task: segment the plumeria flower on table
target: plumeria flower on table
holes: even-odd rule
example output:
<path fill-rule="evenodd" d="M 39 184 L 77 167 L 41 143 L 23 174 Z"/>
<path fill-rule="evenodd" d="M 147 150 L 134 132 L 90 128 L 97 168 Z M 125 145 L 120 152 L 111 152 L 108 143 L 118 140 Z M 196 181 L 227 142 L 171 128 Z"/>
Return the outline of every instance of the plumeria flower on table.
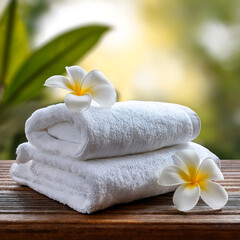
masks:
<path fill-rule="evenodd" d="M 173 196 L 173 202 L 177 209 L 181 211 L 188 211 L 192 209 L 197 203 L 200 196 L 203 201 L 213 209 L 217 210 L 222 208 L 226 204 L 228 199 L 228 195 L 225 189 L 219 184 L 212 181 L 212 180 L 216 180 L 216 181 L 224 179 L 223 175 L 220 170 L 216 164 L 211 158 L 207 158 L 201 161 L 197 153 L 193 150 L 188 150 L 187 149 L 183 150 L 177 151 L 173 157 L 175 165 L 165 167 L 160 174 L 158 180 L 158 184 L 165 186 L 178 186 Z"/>
<path fill-rule="evenodd" d="M 108 79 L 101 72 L 97 70 L 93 70 L 88 73 L 85 70 L 78 66 L 72 66 L 70 67 L 66 67 L 66 70 L 70 78 L 70 79 L 60 75 L 56 75 L 51 77 L 46 80 L 44 86 L 56 88 L 62 88 L 70 91 L 70 93 L 66 95 L 65 99 L 65 103 L 68 108 L 73 111 L 80 112 L 87 110 L 90 106 L 92 101 L 93 100 L 100 105 L 106 107 L 111 107 L 116 101 L 116 92 L 114 87 Z"/>

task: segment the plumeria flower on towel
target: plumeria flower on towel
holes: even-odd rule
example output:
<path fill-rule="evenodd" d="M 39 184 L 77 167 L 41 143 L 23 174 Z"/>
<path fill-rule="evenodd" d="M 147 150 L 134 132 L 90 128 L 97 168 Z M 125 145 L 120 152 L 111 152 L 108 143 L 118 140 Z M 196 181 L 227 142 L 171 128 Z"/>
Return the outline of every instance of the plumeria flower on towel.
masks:
<path fill-rule="evenodd" d="M 224 178 L 220 170 L 217 166 L 215 162 L 210 158 L 206 158 L 201 162 L 198 155 L 195 151 L 184 149 L 176 152 L 174 156 L 173 155 L 175 166 L 168 166 L 162 170 L 158 179 L 158 184 L 165 186 L 178 186 L 173 196 L 173 202 L 177 209 L 181 211 L 187 211 L 192 209 L 197 203 L 200 196 L 204 202 L 214 209 L 220 209 L 226 204 L 228 199 L 228 195 L 224 188 L 219 184 L 212 181 L 213 180 L 223 180 Z"/>
<path fill-rule="evenodd" d="M 46 80 L 44 86 L 58 88 L 68 89 L 70 93 L 66 95 L 65 99 L 65 103 L 68 108 L 73 111 L 81 112 L 87 110 L 93 100 L 102 106 L 107 107 L 111 107 L 116 101 L 116 92 L 113 85 L 111 83 L 100 71 L 96 70 L 90 71 L 88 74 L 85 70 L 78 66 L 73 66 L 69 67 L 66 67 L 66 70 L 70 78 L 70 79 L 60 75 L 56 75 L 51 77 Z"/>

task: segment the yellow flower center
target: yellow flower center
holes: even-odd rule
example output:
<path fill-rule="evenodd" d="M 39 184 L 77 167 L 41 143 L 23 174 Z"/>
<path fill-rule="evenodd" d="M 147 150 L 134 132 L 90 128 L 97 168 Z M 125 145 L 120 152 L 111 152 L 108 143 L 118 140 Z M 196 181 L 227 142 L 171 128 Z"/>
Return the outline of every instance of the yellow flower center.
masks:
<path fill-rule="evenodd" d="M 195 187 L 198 183 L 201 188 L 204 188 L 205 184 L 205 180 L 209 178 L 208 174 L 198 170 L 196 167 L 197 166 L 188 166 L 186 172 L 180 169 L 179 170 L 179 174 L 182 179 L 187 183 L 188 183 L 188 187 Z"/>
<path fill-rule="evenodd" d="M 92 94 L 91 89 L 89 88 L 83 89 L 79 83 L 78 82 L 74 82 L 74 84 L 69 83 L 67 86 L 68 88 L 72 90 L 72 94 L 74 94 L 78 96 L 81 96 L 85 94 L 86 93 Z"/>

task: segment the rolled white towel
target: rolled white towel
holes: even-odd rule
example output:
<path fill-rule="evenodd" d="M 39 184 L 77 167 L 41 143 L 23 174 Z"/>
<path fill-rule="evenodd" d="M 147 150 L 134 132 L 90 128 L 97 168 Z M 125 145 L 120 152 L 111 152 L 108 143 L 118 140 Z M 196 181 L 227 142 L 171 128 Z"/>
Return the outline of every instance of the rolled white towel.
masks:
<path fill-rule="evenodd" d="M 83 161 L 79 161 L 75 159 L 61 157 L 40 151 L 27 142 L 18 147 L 18 156 L 31 160 L 23 164 L 14 163 L 11 168 L 10 173 L 11 177 L 17 182 L 21 184 L 26 185 L 37 191 L 74 209 L 82 213 L 89 213 L 106 208 L 115 204 L 128 202 L 142 198 L 153 196 L 173 191 L 176 187 L 164 187 L 157 184 L 157 178 L 160 172 L 165 166 L 174 164 L 172 157 L 176 150 L 187 149 L 191 149 L 196 150 L 202 161 L 205 157 L 210 157 L 219 165 L 219 160 L 215 155 L 205 148 L 195 143 L 182 144 L 164 148 L 160 150 L 145 153 L 112 158 Z"/>
<path fill-rule="evenodd" d="M 38 110 L 27 120 L 25 129 L 27 138 L 29 142 L 40 150 L 69 157 L 77 158 L 82 160 L 118 156 L 152 151 L 167 146 L 178 144 L 186 143 L 196 138 L 200 131 L 200 121 L 196 113 L 187 107 L 175 104 L 155 102 L 131 101 L 125 102 L 118 102 L 111 108 L 90 107 L 87 111 L 80 113 L 72 112 L 66 108 L 64 104 L 59 104 L 51 106 Z"/>

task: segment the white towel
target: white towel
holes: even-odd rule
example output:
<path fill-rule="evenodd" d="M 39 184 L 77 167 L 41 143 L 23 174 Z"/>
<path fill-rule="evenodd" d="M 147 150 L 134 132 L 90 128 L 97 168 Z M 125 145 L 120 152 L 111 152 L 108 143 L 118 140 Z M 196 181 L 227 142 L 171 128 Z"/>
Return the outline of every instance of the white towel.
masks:
<path fill-rule="evenodd" d="M 157 184 L 157 178 L 160 172 L 165 166 L 174 164 L 172 157 L 176 150 L 187 149 L 191 149 L 196 150 L 202 160 L 207 157 L 212 157 L 219 167 L 220 161 L 215 155 L 205 148 L 195 143 L 182 144 L 164 148 L 156 151 L 120 157 L 83 161 L 59 156 L 40 151 L 28 143 L 24 143 L 17 149 L 18 159 L 26 158 L 27 163 L 22 164 L 14 163 L 11 168 L 10 173 L 12 178 L 17 182 L 21 184 L 26 185 L 37 191 L 70 207 L 82 213 L 90 213 L 111 206 L 115 204 L 129 202 L 138 199 L 157 195 L 172 191 L 176 188 L 174 187 L 164 187 Z"/>
<path fill-rule="evenodd" d="M 200 130 L 200 121 L 196 113 L 187 107 L 175 104 L 155 102 L 131 101 L 117 103 L 111 108 L 93 107 L 82 113 L 72 112 L 66 108 L 64 104 L 53 105 L 36 111 L 26 122 L 26 134 L 28 141 L 39 149 L 43 151 L 68 157 L 73 157 L 82 160 L 109 157 L 146 152 L 156 150 L 170 145 L 186 143 L 196 138 Z"/>

